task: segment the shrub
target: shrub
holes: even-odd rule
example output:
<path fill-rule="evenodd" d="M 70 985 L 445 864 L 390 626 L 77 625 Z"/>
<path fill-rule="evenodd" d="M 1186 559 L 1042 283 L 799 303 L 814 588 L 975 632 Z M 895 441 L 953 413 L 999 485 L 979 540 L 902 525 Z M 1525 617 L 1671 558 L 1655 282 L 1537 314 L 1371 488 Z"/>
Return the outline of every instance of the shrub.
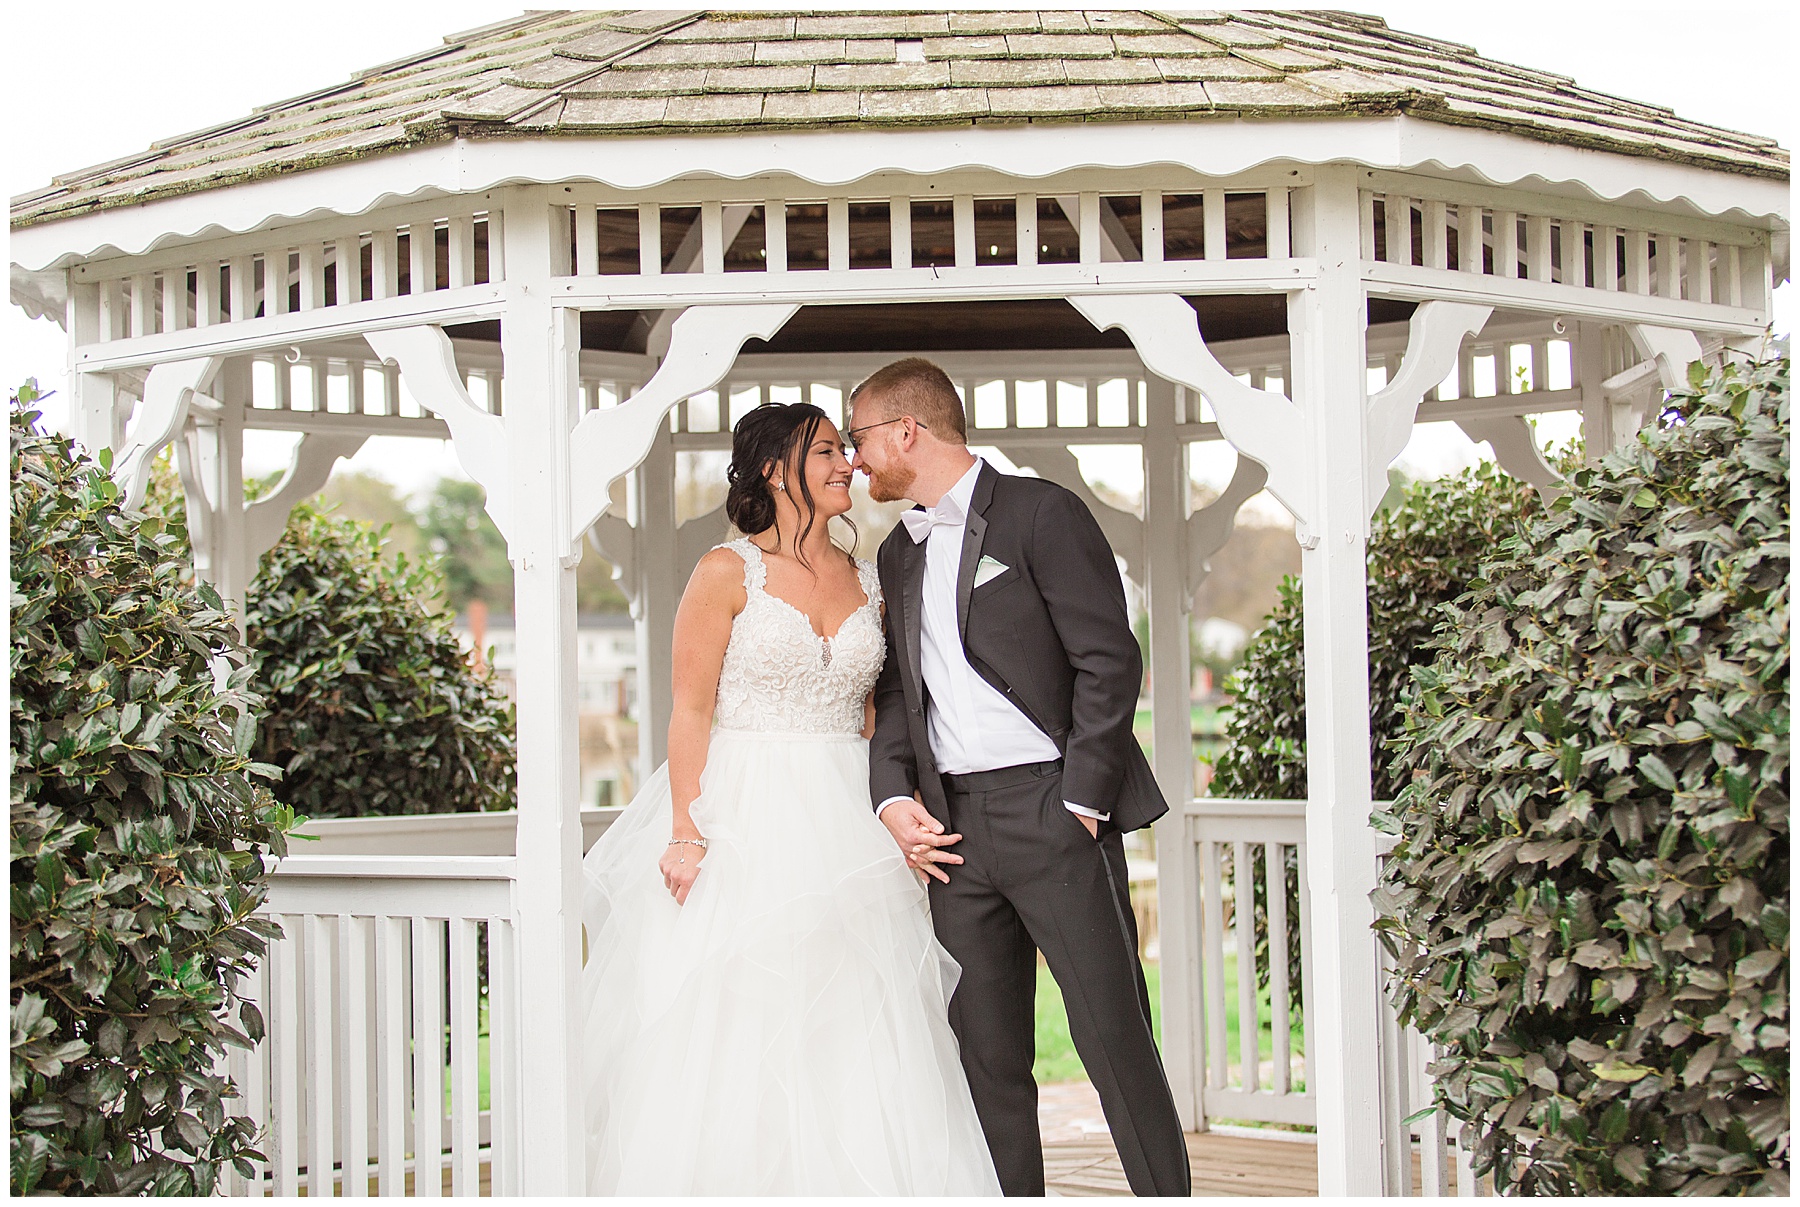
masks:
<path fill-rule="evenodd" d="M 1526 485 L 1485 463 L 1450 478 L 1407 484 L 1373 522 L 1368 550 L 1369 688 L 1374 796 L 1390 801 L 1399 788 L 1379 752 L 1400 735 L 1403 697 L 1413 668 L 1434 656 L 1428 644 L 1440 620 L 1439 607 L 1462 594 L 1499 541 L 1516 533 L 1521 517 L 1535 510 L 1535 495 Z M 1292 577 L 1281 584 L 1279 602 L 1247 648 L 1242 666 L 1227 687 L 1233 699 L 1226 726 L 1227 745 L 1218 758 L 1209 792 L 1216 796 L 1255 799 L 1302 799 L 1306 796 L 1305 691 L 1302 589 Z M 1259 985 L 1268 985 L 1266 880 L 1260 846 L 1253 855 Z M 1300 928 L 1295 924 L 1288 929 L 1290 1000 L 1297 1010 L 1302 1003 Z M 1287 854 L 1288 899 L 1297 897 L 1298 859 L 1291 847 Z"/>
<path fill-rule="evenodd" d="M 35 431 L 30 383 L 14 399 L 11 415 L 11 914 L 12 1091 L 11 1190 L 64 1194 L 211 1193 L 223 1165 L 256 1156 L 250 1122 L 225 1116 L 224 1104 L 237 1091 L 212 1070 L 227 1046 L 261 1038 L 257 1007 L 234 997 L 234 977 L 251 969 L 276 927 L 252 916 L 264 898 L 263 850 L 281 854 L 294 819 L 257 780 L 273 770 L 252 763 L 258 704 L 230 619 L 211 590 L 186 583 L 181 534 L 122 514 L 117 489 L 102 470 L 77 457 L 66 440 Z M 241 1032 L 226 1020 L 233 1004 Z"/>
<path fill-rule="evenodd" d="M 1419 671 L 1391 777 L 1408 785 L 1376 825 L 1400 836 L 1376 894 L 1378 926 L 1397 961 L 1396 1004 L 1441 1051 L 1435 1068 L 1443 1107 L 1472 1125 L 1476 1166 L 1516 1193 L 1787 1193 L 1789 844 L 1788 364 L 1786 360 L 1709 374 L 1699 365 L 1654 429 L 1573 476 L 1573 491 L 1502 548 L 1432 642 L 1436 660 Z"/>
<path fill-rule="evenodd" d="M 338 518 L 311 504 L 300 505 L 249 585 L 246 613 L 247 644 L 255 651 L 257 685 L 268 701 L 268 716 L 257 738 L 256 757 L 284 769 L 276 793 L 283 802 L 313 817 L 472 811 L 512 808 L 515 800 L 513 713 L 490 673 L 473 670 L 451 629 L 449 613 L 429 610 L 443 590 L 436 571 L 401 557 L 383 557 L 381 533 L 369 525 Z"/>

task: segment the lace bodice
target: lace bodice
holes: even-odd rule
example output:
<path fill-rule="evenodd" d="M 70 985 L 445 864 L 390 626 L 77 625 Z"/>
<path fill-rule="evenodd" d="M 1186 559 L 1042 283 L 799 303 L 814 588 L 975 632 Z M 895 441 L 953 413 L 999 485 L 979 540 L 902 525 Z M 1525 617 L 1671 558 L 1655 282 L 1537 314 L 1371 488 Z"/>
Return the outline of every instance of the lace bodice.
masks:
<path fill-rule="evenodd" d="M 859 559 L 855 565 L 866 602 L 846 619 L 832 638 L 820 638 L 803 612 L 765 591 L 766 571 L 761 550 L 745 537 L 719 547 L 732 550 L 745 561 L 746 606 L 735 618 L 720 673 L 714 723 L 720 729 L 786 733 L 859 733 L 864 726 L 864 706 L 885 659 L 885 640 L 880 618 L 881 594 L 875 566 Z"/>

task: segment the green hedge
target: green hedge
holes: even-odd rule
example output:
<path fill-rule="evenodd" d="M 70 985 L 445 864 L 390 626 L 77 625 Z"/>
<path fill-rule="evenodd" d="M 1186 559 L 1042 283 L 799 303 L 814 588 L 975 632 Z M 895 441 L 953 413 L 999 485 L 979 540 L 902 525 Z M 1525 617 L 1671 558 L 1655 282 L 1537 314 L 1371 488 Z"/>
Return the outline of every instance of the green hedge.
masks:
<path fill-rule="evenodd" d="M 122 514 L 116 487 L 101 469 L 77 457 L 66 440 L 35 431 L 30 384 L 15 397 L 10 417 L 11 639 L 11 1188 L 20 1194 L 210 1194 L 224 1164 L 255 1155 L 249 1122 L 224 1116 L 233 1089 L 211 1069 L 227 1047 L 261 1036 L 257 1007 L 234 998 L 230 987 L 278 931 L 252 915 L 265 896 L 261 852 L 281 853 L 294 820 L 258 780 L 273 771 L 251 761 L 259 704 L 232 623 L 210 590 L 189 585 L 179 536 Z"/>
<path fill-rule="evenodd" d="M 1638 440 L 1573 476 L 1572 492 L 1499 550 L 1469 594 L 1450 609 L 1406 715 L 1403 737 L 1387 778 L 1406 787 L 1376 825 L 1400 836 L 1377 891 L 1378 926 L 1398 961 L 1397 1004 L 1443 1053 L 1436 1067 L 1443 1103 L 1476 1136 L 1475 1161 L 1511 1193 L 1788 1193 L 1789 727 L 1789 399 L 1787 359 L 1750 368 L 1691 374 L 1692 387 Z"/>
<path fill-rule="evenodd" d="M 381 533 L 368 524 L 336 517 L 312 504 L 300 504 L 250 584 L 246 614 L 247 644 L 255 651 L 257 688 L 267 698 L 268 716 L 258 735 L 256 757 L 284 769 L 275 791 L 284 802 L 313 817 L 477 811 L 513 808 L 516 800 L 513 712 L 490 671 L 474 671 L 451 629 L 450 613 L 421 604 L 442 597 L 442 579 L 436 569 L 383 553 Z"/>

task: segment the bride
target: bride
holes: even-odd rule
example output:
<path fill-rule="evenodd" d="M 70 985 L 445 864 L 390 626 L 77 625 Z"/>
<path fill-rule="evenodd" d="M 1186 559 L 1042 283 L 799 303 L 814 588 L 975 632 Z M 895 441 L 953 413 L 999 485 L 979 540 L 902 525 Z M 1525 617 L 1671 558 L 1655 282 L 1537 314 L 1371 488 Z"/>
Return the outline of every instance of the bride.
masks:
<path fill-rule="evenodd" d="M 849 510 L 851 472 L 838 431 L 819 408 L 801 404 L 757 407 L 735 427 L 727 512 L 744 537 L 713 549 L 698 564 L 676 614 L 669 758 L 584 860 L 587 957 L 583 975 L 589 1187 L 596 1194 L 993 1195 L 1000 1191 L 946 1016 L 959 969 L 933 937 L 920 884 L 870 806 L 867 744 L 871 690 L 886 654 L 876 571 L 830 542 L 828 520 Z"/>

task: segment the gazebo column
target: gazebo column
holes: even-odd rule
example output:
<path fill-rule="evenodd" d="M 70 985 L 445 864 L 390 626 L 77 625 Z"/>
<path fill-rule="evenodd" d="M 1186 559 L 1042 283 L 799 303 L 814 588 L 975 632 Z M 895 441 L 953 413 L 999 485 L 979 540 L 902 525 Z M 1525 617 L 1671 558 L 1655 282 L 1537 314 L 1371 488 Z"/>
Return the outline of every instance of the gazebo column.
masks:
<path fill-rule="evenodd" d="M 503 209 L 507 295 L 502 321 L 510 558 L 515 578 L 518 822 L 516 843 L 519 1000 L 528 1004 L 529 1022 L 520 1032 L 520 1173 L 525 1194 L 578 1195 L 585 1192 L 584 1101 L 580 1082 L 582 1038 L 578 991 L 581 965 L 579 864 L 582 852 L 579 804 L 575 574 L 582 548 L 571 522 L 571 435 L 578 416 L 579 314 L 550 304 L 553 237 L 548 189 L 533 187 L 507 190 Z"/>
<path fill-rule="evenodd" d="M 672 655 L 674 618 L 685 583 L 677 547 L 675 480 L 676 456 L 671 432 L 664 423 L 633 478 L 634 526 L 637 552 L 638 586 L 634 610 L 638 648 L 639 784 L 644 783 L 667 756 L 667 730 L 672 712 Z"/>
<path fill-rule="evenodd" d="M 1293 393 L 1304 419 L 1306 467 L 1310 473 L 1312 512 L 1302 527 L 1308 797 L 1306 827 L 1314 968 L 1305 1014 L 1313 1064 L 1306 1071 L 1317 1101 L 1319 1191 L 1323 1195 L 1380 1195 L 1383 1184 L 1378 960 L 1370 894 L 1377 878 L 1372 826 L 1366 579 L 1368 504 L 1364 291 L 1361 278 L 1357 179 L 1352 168 L 1321 166 L 1295 234 L 1320 267 L 1313 287 L 1289 294 Z"/>
<path fill-rule="evenodd" d="M 1194 794 L 1189 640 L 1188 481 L 1185 446 L 1177 431 L 1177 386 L 1160 376 L 1146 378 L 1147 423 L 1144 441 L 1144 542 L 1146 550 L 1154 772 L 1170 811 L 1157 826 L 1159 947 L 1165 952 L 1186 952 L 1197 920 L 1191 905 L 1196 899 L 1196 864 L 1186 837 L 1186 809 Z M 1164 959 L 1165 978 L 1160 985 L 1163 1059 L 1183 1130 L 1204 1130 L 1206 1124 L 1198 972 L 1188 961 Z"/>

